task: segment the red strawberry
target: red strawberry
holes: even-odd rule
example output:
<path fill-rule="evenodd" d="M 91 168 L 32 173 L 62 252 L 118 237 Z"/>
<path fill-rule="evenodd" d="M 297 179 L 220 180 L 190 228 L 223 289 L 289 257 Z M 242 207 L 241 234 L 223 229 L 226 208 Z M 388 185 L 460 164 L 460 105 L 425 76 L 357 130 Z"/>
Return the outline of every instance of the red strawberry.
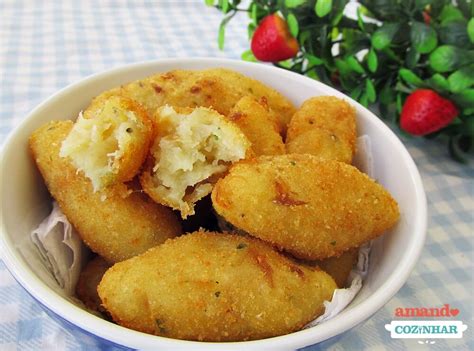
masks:
<path fill-rule="evenodd" d="M 434 91 L 427 89 L 419 89 L 410 94 L 406 100 L 401 113 L 400 124 L 402 129 L 413 135 L 424 135 L 432 133 L 441 129 L 449 124 L 458 114 L 458 110 L 454 104 L 449 100 L 442 97 Z"/>
<path fill-rule="evenodd" d="M 297 40 L 291 35 L 286 21 L 276 14 L 272 14 L 265 17 L 261 22 L 255 31 L 251 43 L 251 48 L 254 55 L 259 61 L 274 62 L 285 60 L 294 57 L 300 49 Z"/>
<path fill-rule="evenodd" d="M 424 22 L 426 25 L 430 25 L 431 19 L 431 15 L 430 17 L 429 11 L 423 11 L 422 14 Z"/>

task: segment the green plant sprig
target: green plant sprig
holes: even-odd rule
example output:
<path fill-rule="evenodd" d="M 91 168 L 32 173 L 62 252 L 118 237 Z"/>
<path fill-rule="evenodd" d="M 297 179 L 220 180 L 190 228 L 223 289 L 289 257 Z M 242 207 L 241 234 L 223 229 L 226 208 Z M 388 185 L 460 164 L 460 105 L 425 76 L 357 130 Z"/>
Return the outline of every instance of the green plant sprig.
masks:
<path fill-rule="evenodd" d="M 432 89 L 455 103 L 461 113 L 450 125 L 426 137 L 447 139 L 450 153 L 454 159 L 463 162 L 473 155 L 474 147 L 474 4 L 471 0 L 458 0 L 455 4 L 449 0 L 359 0 L 356 16 L 348 16 L 344 10 L 349 0 L 252 0 L 244 9 L 240 0 L 205 0 L 206 5 L 213 6 L 224 14 L 219 30 L 218 39 L 219 48 L 224 49 L 226 24 L 239 12 L 245 12 L 249 15 L 248 32 L 249 41 L 260 22 L 265 16 L 278 12 L 287 22 L 291 33 L 299 42 L 300 50 L 294 58 L 281 62 L 274 62 L 276 66 L 317 79 L 342 91 L 365 106 L 378 109 L 380 117 L 397 124 L 406 97 L 417 88 Z M 242 55 L 243 60 L 256 61 L 251 51 L 247 50 Z"/>

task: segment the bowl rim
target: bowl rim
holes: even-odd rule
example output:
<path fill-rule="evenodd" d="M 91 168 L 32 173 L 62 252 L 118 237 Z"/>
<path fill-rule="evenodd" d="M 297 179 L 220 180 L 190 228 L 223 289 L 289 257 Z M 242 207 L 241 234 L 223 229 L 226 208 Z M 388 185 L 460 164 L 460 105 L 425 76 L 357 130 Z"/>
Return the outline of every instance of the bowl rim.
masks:
<path fill-rule="evenodd" d="M 218 350 L 222 349 L 235 350 L 245 347 L 256 348 L 296 348 L 314 344 L 343 333 L 370 317 L 391 299 L 405 283 L 418 260 L 422 250 L 426 236 L 427 220 L 427 201 L 422 181 L 414 161 L 398 137 L 377 117 L 370 111 L 348 96 L 325 84 L 304 76 L 268 65 L 221 58 L 198 57 L 196 58 L 171 58 L 146 61 L 123 65 L 87 76 L 66 86 L 46 99 L 31 111 L 27 115 L 8 135 L 2 148 L 0 156 L 0 169 L 3 169 L 4 156 L 8 153 L 12 142 L 24 127 L 28 124 L 49 105 L 55 103 L 71 91 L 95 81 L 136 69 L 149 67 L 150 68 L 173 64 L 179 69 L 187 65 L 221 66 L 232 69 L 259 66 L 259 70 L 273 74 L 277 73 L 284 79 L 291 78 L 309 82 L 337 96 L 342 96 L 359 109 L 380 128 L 400 152 L 415 188 L 415 205 L 419 213 L 413 224 L 413 239 L 404 255 L 406 259 L 402 261 L 388 278 L 371 296 L 369 301 L 365 300 L 352 307 L 350 312 L 342 318 L 336 317 L 319 325 L 284 335 L 260 340 L 233 342 L 203 342 L 172 339 L 138 332 L 106 321 L 78 307 L 58 295 L 35 275 L 23 261 L 18 251 L 12 248 L 7 238 L 3 217 L 3 208 L 0 212 L 1 225 L 0 240 L 0 256 L 4 261 L 7 268 L 22 287 L 38 301 L 53 312 L 83 330 L 120 345 L 136 348 L 152 348 L 157 346 L 179 348 L 187 348 L 207 350 Z M 4 183 L 4 171 L 0 175 L 0 191 Z"/>

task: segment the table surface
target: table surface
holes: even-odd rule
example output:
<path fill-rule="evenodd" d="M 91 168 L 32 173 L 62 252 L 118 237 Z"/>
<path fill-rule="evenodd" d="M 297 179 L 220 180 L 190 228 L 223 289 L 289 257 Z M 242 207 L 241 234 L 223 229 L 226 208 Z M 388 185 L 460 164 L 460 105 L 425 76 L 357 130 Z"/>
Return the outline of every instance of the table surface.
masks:
<path fill-rule="evenodd" d="M 217 31 L 222 14 L 198 0 L 134 1 L 26 1 L 2 0 L 0 4 L 0 137 L 2 144 L 9 133 L 37 104 L 61 88 L 91 74 L 129 63 L 171 57 L 221 57 L 239 59 L 242 52 L 248 48 L 245 16 L 238 16 L 227 26 L 225 51 L 219 51 L 216 43 Z M 380 310 L 371 318 L 357 327 L 337 337 L 317 345 L 309 346 L 307 350 L 346 350 L 350 349 L 385 350 L 421 349 L 444 350 L 454 348 L 461 350 L 474 350 L 473 326 L 473 297 L 474 279 L 473 259 L 474 167 L 456 163 L 449 158 L 445 145 L 439 142 L 400 136 L 419 168 L 428 198 L 429 223 L 426 243 L 420 259 L 404 287 Z M 83 345 L 46 315 L 39 306 L 16 282 L 0 259 L 0 350 L 60 350 L 95 349 L 90 345 Z M 399 307 L 442 307 L 445 303 L 460 310 L 458 318 L 469 326 L 462 339 L 437 339 L 434 344 L 420 344 L 418 339 L 392 339 L 383 326 L 394 319 L 394 310 Z"/>

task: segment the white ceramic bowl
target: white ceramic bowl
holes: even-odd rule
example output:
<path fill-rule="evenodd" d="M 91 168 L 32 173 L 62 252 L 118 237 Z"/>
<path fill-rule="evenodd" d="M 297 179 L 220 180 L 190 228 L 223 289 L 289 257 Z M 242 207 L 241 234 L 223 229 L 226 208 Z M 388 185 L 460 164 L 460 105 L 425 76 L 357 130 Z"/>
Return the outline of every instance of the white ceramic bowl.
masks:
<path fill-rule="evenodd" d="M 48 99 L 31 112 L 9 137 L 3 149 L 1 163 L 1 208 L 2 228 L 0 240 L 5 263 L 18 282 L 41 304 L 50 315 L 58 320 L 70 331 L 97 343 L 143 349 L 147 349 L 242 350 L 266 349 L 277 350 L 294 349 L 317 343 L 342 333 L 367 319 L 385 304 L 404 284 L 418 259 L 424 243 L 427 219 L 425 194 L 417 168 L 404 146 L 385 124 L 364 107 L 341 93 L 323 84 L 300 75 L 266 65 L 219 59 L 168 59 L 125 66 L 91 76 L 67 87 Z M 396 227 L 376 241 L 372 250 L 369 273 L 360 292 L 349 306 L 335 318 L 317 326 L 287 335 L 262 340 L 221 344 L 184 341 L 154 336 L 127 329 L 101 319 L 79 308 L 60 296 L 38 275 L 32 271 L 28 258 L 23 256 L 19 249 L 32 244 L 27 239 L 30 233 L 48 213 L 50 199 L 27 149 L 27 140 L 32 131 L 50 120 L 74 119 L 89 103 L 91 99 L 105 90 L 155 73 L 176 69 L 202 69 L 211 67 L 226 67 L 255 78 L 280 91 L 298 106 L 309 97 L 322 94 L 343 97 L 351 102 L 357 109 L 358 134 L 368 134 L 372 140 L 375 172 L 375 178 L 388 189 L 398 202 L 401 210 L 401 218 Z"/>

